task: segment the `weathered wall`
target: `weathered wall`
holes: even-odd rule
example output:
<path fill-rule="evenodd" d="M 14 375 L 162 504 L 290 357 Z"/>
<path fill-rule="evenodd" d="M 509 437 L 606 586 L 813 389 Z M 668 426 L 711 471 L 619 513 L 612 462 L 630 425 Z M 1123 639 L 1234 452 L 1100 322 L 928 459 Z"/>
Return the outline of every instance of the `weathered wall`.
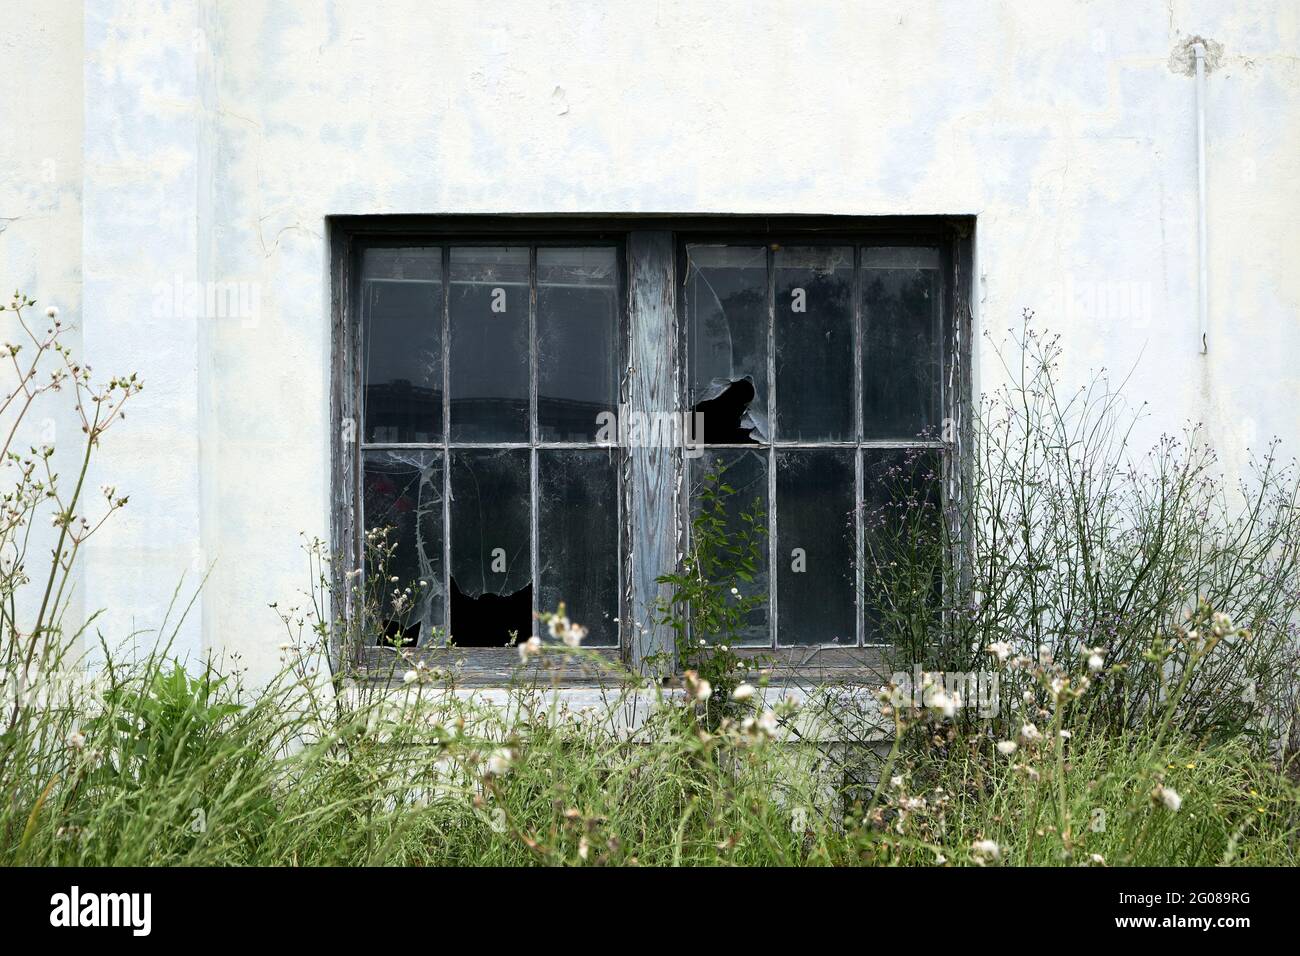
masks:
<path fill-rule="evenodd" d="M 45 38 L 15 53 L 23 67 L 0 78 L 5 139 L 30 116 L 62 145 L 56 227 L 24 222 L 52 202 L 24 173 L 8 174 L 0 191 L 0 257 L 7 274 L 80 315 L 91 360 L 103 370 L 138 369 L 148 383 L 134 413 L 105 449 L 101 473 L 132 493 L 130 513 L 102 540 L 85 565 L 87 604 L 110 608 L 103 628 L 116 636 L 155 620 L 182 572 L 214 569 L 180 644 L 187 649 L 234 648 L 257 673 L 274 666 L 278 638 L 268 602 L 289 600 L 307 582 L 297 533 L 325 534 L 328 490 L 327 214 L 474 212 L 742 212 L 977 215 L 977 323 L 997 334 L 1029 307 L 1065 338 L 1067 382 L 1101 365 L 1132 374 L 1129 397 L 1152 402 L 1143 440 L 1188 421 L 1206 421 L 1230 471 L 1274 433 L 1300 449 L 1300 242 L 1300 7 L 1291 2 L 1041 2 L 1029 4 L 834 2 L 271 2 L 267 0 L 100 0 L 85 6 L 19 1 L 17 24 Z M 1193 82 L 1170 57 L 1194 34 L 1223 45 L 1207 83 L 1210 249 L 1210 355 L 1197 354 L 1196 189 Z M 159 287 L 236 282 L 251 307 L 230 318 L 196 316 Z M 42 152 L 6 143 L 22 171 Z M 997 380 L 996 366 L 980 348 L 982 384 Z M 78 271 L 84 269 L 84 308 L 77 305 Z"/>

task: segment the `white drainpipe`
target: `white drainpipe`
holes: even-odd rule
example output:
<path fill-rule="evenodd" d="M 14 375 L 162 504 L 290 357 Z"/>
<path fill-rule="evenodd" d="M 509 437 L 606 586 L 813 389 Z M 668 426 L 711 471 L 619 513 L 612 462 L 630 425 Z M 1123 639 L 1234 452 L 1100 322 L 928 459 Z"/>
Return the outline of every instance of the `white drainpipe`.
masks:
<path fill-rule="evenodd" d="M 1198 303 L 1198 313 L 1201 354 L 1208 354 L 1208 239 L 1205 143 L 1205 106 L 1204 77 L 1205 45 L 1199 42 L 1192 45 L 1195 62 L 1198 193 L 1199 296 Z"/>

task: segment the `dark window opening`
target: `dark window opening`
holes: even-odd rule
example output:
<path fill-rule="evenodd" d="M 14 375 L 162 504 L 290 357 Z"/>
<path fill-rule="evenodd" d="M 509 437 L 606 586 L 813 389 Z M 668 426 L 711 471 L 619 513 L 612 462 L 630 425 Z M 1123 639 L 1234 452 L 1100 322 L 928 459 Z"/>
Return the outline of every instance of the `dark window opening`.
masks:
<path fill-rule="evenodd" d="M 619 412 L 619 375 L 623 365 L 623 296 L 619 246 L 605 242 L 591 245 L 467 244 L 364 248 L 361 252 L 360 328 L 363 409 L 361 531 L 381 534 L 388 551 L 365 546 L 368 582 L 381 572 L 381 589 L 371 597 L 377 644 L 398 647 L 426 646 L 503 647 L 538 633 L 537 616 L 565 604 L 571 620 L 587 628 L 587 646 L 619 646 L 621 470 L 605 421 Z"/>
<path fill-rule="evenodd" d="M 510 594 L 483 593 L 475 597 L 464 594 L 453 575 L 450 580 L 451 588 L 452 641 L 458 647 L 499 647 L 527 639 L 532 632 L 533 589 L 531 583 Z"/>
<path fill-rule="evenodd" d="M 708 462 L 750 489 L 736 507 L 748 506 L 756 491 L 766 506 L 767 574 L 747 591 L 768 597 L 767 614 L 748 623 L 745 644 L 774 647 L 851 647 L 890 642 L 904 613 L 880 607 L 881 586 L 900 584 L 875 572 L 891 568 L 891 556 L 928 560 L 941 546 L 941 493 L 946 458 L 942 432 L 948 282 L 941 248 L 934 245 L 877 245 L 830 240 L 684 243 L 677 258 L 684 269 L 680 340 L 687 366 L 683 394 L 692 411 L 701 414 L 705 456 L 690 469 L 688 495 L 694 502 Z M 925 564 L 924 580 L 907 582 L 918 603 L 937 602 L 937 564 Z M 911 462 L 908 484 L 901 479 L 895 460 Z"/>
<path fill-rule="evenodd" d="M 898 619 L 918 609 L 881 607 L 882 582 L 916 596 L 916 605 L 939 606 L 942 582 L 923 560 L 910 582 L 876 581 L 897 549 L 946 548 L 945 491 L 953 486 L 959 401 L 969 388 L 967 367 L 970 220 L 782 216 L 606 217 L 337 217 L 340 329 L 335 376 L 337 539 L 352 555 L 371 554 L 369 534 L 381 529 L 393 546 L 380 589 L 366 596 L 370 643 L 422 650 L 450 643 L 484 651 L 464 656 L 470 672 L 500 674 L 512 637 L 549 636 L 536 617 L 563 602 L 571 620 L 588 628 L 587 647 L 616 649 L 632 663 L 672 648 L 642 626 L 655 572 L 668 571 L 683 542 L 663 537 L 684 519 L 705 472 L 721 465 L 738 493 L 726 523 L 740 527 L 745 509 L 758 509 L 765 524 L 762 566 L 737 586 L 747 596 L 766 596 L 735 636 L 743 647 L 803 650 L 857 647 L 856 656 L 827 650 L 818 660 L 863 660 L 863 646 L 893 641 Z M 671 431 L 702 455 L 658 452 L 632 435 L 658 434 L 671 410 Z"/>
<path fill-rule="evenodd" d="M 755 397 L 755 389 L 752 381 L 747 377 L 728 383 L 716 397 L 702 400 L 696 403 L 692 410 L 696 414 L 702 416 L 704 443 L 712 445 L 757 443 L 752 434 L 756 426 L 749 414 L 750 406 Z"/>

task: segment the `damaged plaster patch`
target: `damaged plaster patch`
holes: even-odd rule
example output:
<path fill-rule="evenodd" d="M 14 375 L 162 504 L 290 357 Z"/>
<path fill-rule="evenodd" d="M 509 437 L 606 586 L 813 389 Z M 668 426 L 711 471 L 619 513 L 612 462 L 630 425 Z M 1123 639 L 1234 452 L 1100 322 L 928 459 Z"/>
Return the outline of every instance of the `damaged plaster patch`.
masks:
<path fill-rule="evenodd" d="M 1205 74 L 1213 72 L 1220 64 L 1223 54 L 1223 45 L 1216 41 L 1194 35 L 1181 42 L 1172 52 L 1168 62 L 1169 69 L 1175 73 L 1187 76 L 1195 76 L 1195 66 L 1194 47 L 1196 43 L 1202 43 L 1205 48 Z"/>
<path fill-rule="evenodd" d="M 569 111 L 569 105 L 567 101 L 567 95 L 563 87 L 557 85 L 554 90 L 551 96 L 552 107 L 556 115 L 566 115 Z"/>

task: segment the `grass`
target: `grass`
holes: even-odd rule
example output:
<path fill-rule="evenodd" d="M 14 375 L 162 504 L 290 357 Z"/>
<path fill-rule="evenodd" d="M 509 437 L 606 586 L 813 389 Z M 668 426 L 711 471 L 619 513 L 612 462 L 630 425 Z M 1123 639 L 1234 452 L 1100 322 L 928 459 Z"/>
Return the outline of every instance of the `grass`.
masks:
<path fill-rule="evenodd" d="M 0 862 L 9 865 L 448 865 L 1216 865 L 1293 865 L 1299 861 L 1297 789 L 1276 763 L 1242 740 L 1195 746 L 1179 735 L 1164 740 L 1157 731 L 1044 737 L 1004 757 L 987 734 L 968 734 L 933 710 L 912 713 L 875 796 L 836 789 L 836 778 L 810 772 L 821 756 L 815 746 L 791 742 L 804 710 L 781 704 L 775 735 L 764 721 L 726 718 L 712 731 L 695 701 L 624 689 L 599 715 L 568 712 L 545 684 L 517 685 L 505 705 L 442 689 L 440 674 L 379 694 L 358 688 L 337 699 L 299 663 L 251 697 L 213 670 L 194 677 L 159 655 L 128 671 L 111 669 L 95 690 L 68 689 L 55 706 L 45 706 L 4 773 Z M 648 700 L 657 704 L 631 733 L 611 719 Z M 1154 795 L 1161 786 L 1181 795 L 1176 812 Z M 759 694 L 738 706 L 757 716 L 765 711 Z M 995 843 L 995 855 L 971 848 Z"/>
<path fill-rule="evenodd" d="M 1292 465 L 1274 471 L 1271 453 L 1255 494 L 1230 499 L 1203 453 L 1164 443 L 1154 464 L 1129 461 L 1114 394 L 1062 396 L 1053 388 L 1054 344 L 1021 351 L 1020 383 L 978 419 L 966 514 L 938 514 L 932 494 L 907 486 L 919 462 L 891 466 L 902 487 L 870 522 L 869 587 L 902 671 L 914 665 L 955 674 L 995 668 L 1004 699 L 987 720 L 936 684 L 922 701 L 898 701 L 888 686 L 876 702 L 837 688 L 807 688 L 800 705 L 776 697 L 777 674 L 756 675 L 724 643 L 744 625 L 758 544 L 756 511 L 733 528 L 724 481 L 694 520 L 693 549 L 667 583 L 673 599 L 657 611 L 688 668 L 677 692 L 611 669 L 604 704 L 593 713 L 570 712 L 547 680 L 553 663 L 607 666 L 579 646 L 582 630 L 561 616 L 547 620 L 560 642 L 527 641 L 519 651 L 541 667 L 494 699 L 458 688 L 456 669 L 409 665 L 395 649 L 393 680 L 370 681 L 346 665 L 334 672 L 320 649 L 377 644 L 364 627 L 416 604 L 383 570 L 395 547 L 383 529 L 367 530 L 369 575 L 335 596 L 321 543 L 309 545 L 314 579 L 304 609 L 275 609 L 288 631 L 283 672 L 267 685 L 250 689 L 210 666 L 170 659 L 166 643 L 127 664 L 110 653 L 92 675 L 75 658 L 95 618 L 64 628 L 79 549 L 128 498 L 109 486 L 87 500 L 85 482 L 92 452 L 141 386 L 133 375 L 97 387 L 66 347 L 56 309 L 38 327 L 23 315 L 35 302 L 17 294 L 9 305 L 22 341 L 8 347 L 16 384 L 0 407 L 9 428 L 0 462 L 14 483 L 0 512 L 0 865 L 267 865 L 1296 865 L 1300 808 L 1294 774 L 1297 620 L 1300 616 L 1300 487 Z M 13 450 L 19 422 L 50 393 L 71 393 L 85 442 L 71 459 L 75 481 L 61 483 L 51 448 Z M 969 566 L 951 566 L 950 528 L 969 540 Z M 33 556 L 34 526 L 49 530 L 49 570 Z M 334 620 L 328 607 L 361 608 L 353 620 Z M 1211 611 L 1206 595 L 1248 626 Z M 948 606 L 934 605 L 938 579 Z"/>
<path fill-rule="evenodd" d="M 883 841 L 871 826 L 863 834 L 864 860 L 931 866 L 942 856 L 956 863 L 986 861 L 970 848 L 985 840 L 998 846 L 997 862 L 1008 865 L 1216 866 L 1223 865 L 1292 866 L 1300 862 L 1300 810 L 1295 783 L 1241 741 L 1197 747 L 1177 739 L 1157 747 L 1150 733 L 1130 732 L 1117 736 L 1077 735 L 1061 742 L 1065 769 L 1059 780 L 1049 772 L 1028 775 L 1016 756 L 1003 757 L 986 741 L 961 740 L 951 751 L 918 759 L 891 787 L 883 817 L 895 838 Z M 1160 786 L 1182 798 L 1177 812 L 1154 794 Z"/>

